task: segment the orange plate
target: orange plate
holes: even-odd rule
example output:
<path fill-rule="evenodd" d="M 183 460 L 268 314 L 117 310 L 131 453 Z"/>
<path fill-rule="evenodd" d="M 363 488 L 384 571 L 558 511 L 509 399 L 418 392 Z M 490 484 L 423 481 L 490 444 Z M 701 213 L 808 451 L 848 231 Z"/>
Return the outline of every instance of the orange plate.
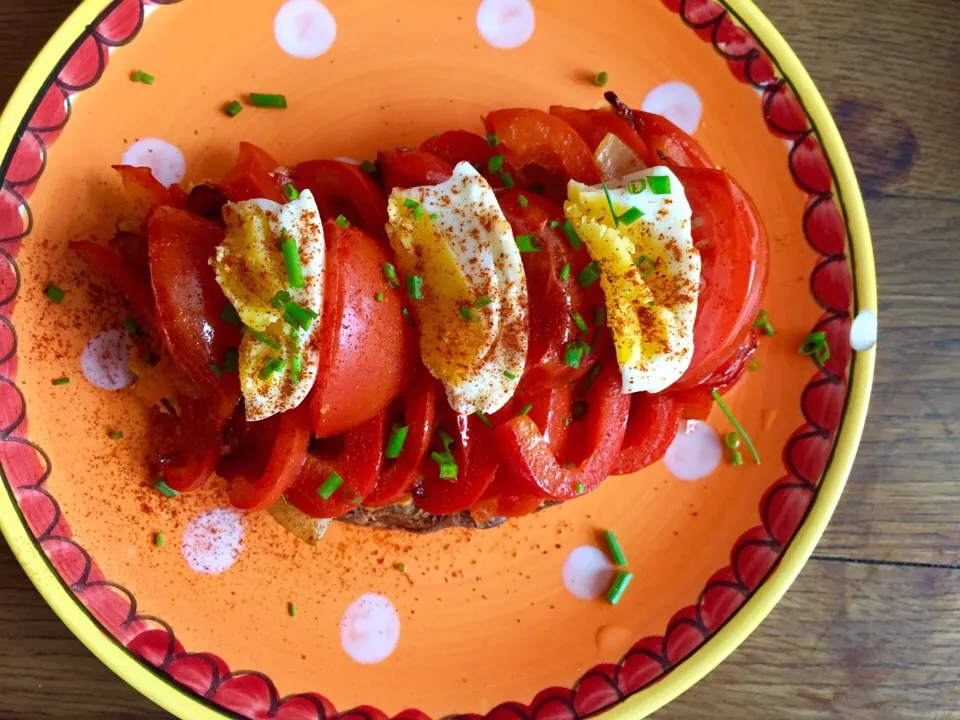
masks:
<path fill-rule="evenodd" d="M 822 101 L 792 53 L 752 5 L 742 1 L 607 0 L 589 7 L 572 0 L 408 0 L 260 0 L 87 0 L 43 53 L 3 116 L 4 160 L 0 198 L 0 458 L 5 469 L 0 515 L 4 532 L 36 584 L 73 630 L 126 680 L 182 717 L 316 718 L 365 705 L 366 716 L 438 717 L 463 713 L 503 717 L 579 717 L 613 706 L 635 718 L 663 704 L 711 669 L 767 614 L 807 558 L 837 500 L 859 440 L 873 368 L 873 351 L 853 353 L 850 330 L 869 346 L 876 304 L 869 236 L 849 162 Z M 71 237 L 108 234 L 127 204 L 112 166 L 130 148 L 161 177 L 179 179 L 176 152 L 136 142 L 158 137 L 183 153 L 186 182 L 223 176 L 241 139 L 261 144 L 285 163 L 324 157 L 368 158 L 379 148 L 416 144 L 435 132 L 459 127 L 480 131 L 479 115 L 498 107 L 596 106 L 603 96 L 591 79 L 602 68 L 624 100 L 677 118 L 753 195 L 772 239 L 770 289 L 764 303 L 778 333 L 761 341 L 758 366 L 728 397 L 732 410 L 757 443 L 764 464 L 720 465 L 700 482 L 679 481 L 662 463 L 635 476 L 611 480 L 590 496 L 488 531 L 449 530 L 426 536 L 334 526 L 316 548 L 293 539 L 265 513 L 242 517 L 228 510 L 222 484 L 169 500 L 147 485 L 145 412 L 130 391 L 104 391 L 85 379 L 81 356 L 96 335 L 102 351 L 122 352 L 122 304 L 66 247 Z M 598 532 L 615 529 L 635 577 L 620 605 L 579 597 L 609 581 Z M 232 120 L 221 109 L 250 91 L 287 94 L 288 111 L 246 108 Z M 796 350 L 813 328 L 826 330 L 833 355 L 821 368 Z M 48 281 L 67 291 L 61 306 L 43 296 Z M 716 410 L 708 424 L 722 436 L 731 427 Z M 129 79 L 137 68 L 156 76 L 152 87 Z"/>

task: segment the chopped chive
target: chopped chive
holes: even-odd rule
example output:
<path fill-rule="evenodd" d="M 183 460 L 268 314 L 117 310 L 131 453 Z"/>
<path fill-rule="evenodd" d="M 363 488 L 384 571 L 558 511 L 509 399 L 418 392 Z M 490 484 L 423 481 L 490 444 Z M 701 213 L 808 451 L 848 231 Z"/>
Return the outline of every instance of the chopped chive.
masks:
<path fill-rule="evenodd" d="M 384 300 L 384 296 L 383 292 L 377 292 L 375 295 L 375 300 L 378 302 L 382 303 Z"/>
<path fill-rule="evenodd" d="M 565 282 L 568 280 L 570 273 L 570 267 L 569 263 L 565 263 L 562 268 L 560 274 L 560 280 Z"/>
<path fill-rule="evenodd" d="M 439 477 L 442 479 L 456 479 L 458 474 L 458 466 L 454 463 L 440 463 L 439 472 Z"/>
<path fill-rule="evenodd" d="M 220 317 L 223 321 L 232 326 L 237 327 L 240 325 L 241 321 L 238 313 L 233 305 L 228 300 L 221 309 Z"/>
<path fill-rule="evenodd" d="M 646 182 L 643 178 L 638 180 L 633 180 L 629 181 L 628 186 L 628 192 L 632 194 L 638 194 L 642 192 L 646 187 Z"/>
<path fill-rule="evenodd" d="M 132 318 L 127 316 L 122 319 L 122 324 L 125 330 L 132 336 L 136 337 L 140 335 L 140 328 Z"/>
<path fill-rule="evenodd" d="M 756 372 L 759 368 L 759 361 L 755 358 L 751 358 L 747 364 L 747 370 L 750 372 Z"/>
<path fill-rule="evenodd" d="M 408 275 L 406 279 L 408 297 L 412 300 L 423 300 L 423 280 L 420 276 L 414 275 Z"/>
<path fill-rule="evenodd" d="M 275 350 L 281 350 L 281 345 L 270 337 L 251 328 L 247 327 L 246 332 L 260 342 Z"/>
<path fill-rule="evenodd" d="M 395 267 L 390 263 L 384 263 L 382 266 L 382 270 L 389 287 L 394 288 L 400 288 L 400 282 Z"/>
<path fill-rule="evenodd" d="M 269 108 L 284 109 L 288 107 L 287 101 L 285 96 L 281 94 L 250 93 L 249 96 L 251 104 L 256 107 L 265 108 Z"/>
<path fill-rule="evenodd" d="M 340 228 L 346 229 L 350 227 L 350 223 L 348 219 L 344 215 L 340 214 L 335 220 L 335 222 Z"/>
<path fill-rule="evenodd" d="M 503 154 L 497 154 L 490 157 L 488 161 L 488 171 L 492 174 L 496 174 L 502 172 L 504 165 L 504 161 L 505 159 Z"/>
<path fill-rule="evenodd" d="M 156 547 L 160 548 L 164 547 L 165 543 L 165 534 L 162 532 L 156 532 L 154 536 L 154 543 Z"/>
<path fill-rule="evenodd" d="M 579 342 L 573 342 L 566 345 L 564 357 L 566 365 L 577 370 L 580 367 L 584 354 L 588 347 L 583 343 Z"/>
<path fill-rule="evenodd" d="M 290 293 L 284 289 L 275 294 L 271 301 L 272 307 L 279 309 L 285 309 L 286 305 L 292 300 Z"/>
<path fill-rule="evenodd" d="M 243 105 L 238 101 L 234 100 L 226 105 L 224 108 L 224 112 L 227 116 L 232 118 L 237 116 L 243 109 Z"/>
<path fill-rule="evenodd" d="M 63 301 L 65 294 L 63 290 L 53 283 L 49 283 L 45 289 L 45 293 L 52 302 L 59 304 Z"/>
<path fill-rule="evenodd" d="M 605 530 L 604 535 L 607 542 L 610 553 L 616 565 L 621 567 L 627 565 L 627 561 L 620 544 L 615 534 L 610 530 Z"/>
<path fill-rule="evenodd" d="M 317 314 L 307 309 L 303 308 L 295 303 L 291 302 L 286 305 L 284 313 L 284 319 L 290 324 L 305 330 L 309 329 Z"/>
<path fill-rule="evenodd" d="M 409 430 L 409 426 L 404 425 L 402 426 L 394 426 L 389 437 L 385 453 L 386 459 L 396 459 L 400 454 L 404 445 Z"/>
<path fill-rule="evenodd" d="M 570 425 L 572 421 L 572 418 L 568 417 L 567 416 L 564 420 L 564 426 L 566 427 Z"/>
<path fill-rule="evenodd" d="M 725 443 L 727 447 L 731 450 L 736 450 L 740 445 L 740 437 L 736 432 L 732 431 L 727 433 L 725 437 Z"/>
<path fill-rule="evenodd" d="M 756 319 L 753 324 L 754 328 L 762 329 L 766 335 L 771 336 L 775 334 L 775 330 L 769 320 L 769 314 L 767 310 L 761 309 Z"/>
<path fill-rule="evenodd" d="M 495 132 L 489 131 L 486 136 L 487 143 L 492 147 L 497 147 L 500 143 L 499 139 Z"/>
<path fill-rule="evenodd" d="M 475 414 L 481 421 L 485 425 L 489 428 L 493 427 L 492 423 L 486 415 L 486 414 L 479 410 L 477 410 Z"/>
<path fill-rule="evenodd" d="M 602 87 L 608 84 L 609 76 L 608 72 L 604 71 L 599 71 L 595 76 L 593 80 L 594 85 L 598 87 Z"/>
<path fill-rule="evenodd" d="M 661 195 L 670 194 L 671 190 L 671 182 L 669 176 L 659 175 L 652 175 L 647 178 L 648 186 L 653 194 Z"/>
<path fill-rule="evenodd" d="M 282 358 L 277 357 L 269 359 L 259 374 L 259 380 L 267 380 L 274 374 L 282 369 L 285 364 L 284 360 Z"/>
<path fill-rule="evenodd" d="M 213 374 L 218 379 L 222 377 L 222 371 L 216 363 L 210 363 L 208 366 L 210 370 Z"/>
<path fill-rule="evenodd" d="M 591 286 L 600 278 L 601 272 L 599 264 L 595 261 L 594 261 L 585 266 L 584 268 L 578 275 L 578 282 L 583 289 L 587 289 Z"/>
<path fill-rule="evenodd" d="M 612 605 L 618 604 L 633 578 L 633 573 L 622 571 L 617 574 L 617 576 L 607 594 L 607 601 Z"/>
<path fill-rule="evenodd" d="M 355 505 L 360 503 L 363 497 L 355 488 L 345 488 L 343 492 L 343 498 L 348 504 Z"/>
<path fill-rule="evenodd" d="M 490 305 L 493 301 L 490 296 L 480 296 L 474 301 L 473 306 L 476 309 L 482 309 Z"/>
<path fill-rule="evenodd" d="M 289 235 L 282 234 L 280 246 L 290 286 L 293 288 L 303 288 L 305 283 L 299 254 L 296 239 Z"/>
<path fill-rule="evenodd" d="M 618 216 L 611 197 L 607 186 L 605 181 L 601 181 L 601 185 L 612 215 L 614 220 L 615 227 L 619 227 L 620 221 L 619 216 Z"/>
<path fill-rule="evenodd" d="M 645 255 L 641 255 L 636 261 L 636 265 L 642 275 L 647 276 L 653 274 L 655 267 L 654 261 L 649 257 Z"/>
<path fill-rule="evenodd" d="M 70 377 L 61 377 L 56 379 L 52 380 L 52 385 L 57 386 L 65 385 L 70 383 Z"/>
<path fill-rule="evenodd" d="M 459 308 L 459 312 L 462 318 L 468 322 L 472 322 L 475 318 L 474 314 L 471 308 L 467 306 L 462 306 Z"/>
<path fill-rule="evenodd" d="M 122 439 L 124 435 L 122 431 L 113 431 L 109 433 L 109 438 L 113 440 L 118 440 Z"/>
<path fill-rule="evenodd" d="M 517 235 L 515 239 L 518 249 L 521 253 L 530 252 L 539 252 L 540 248 L 536 245 L 534 236 L 530 234 Z"/>
<path fill-rule="evenodd" d="M 503 374 L 503 376 L 510 380 L 515 380 L 517 376 L 512 372 L 508 370 L 504 370 L 502 374 Z"/>
<path fill-rule="evenodd" d="M 317 491 L 321 498 L 328 501 L 338 489 L 343 485 L 344 480 L 338 473 L 334 472 L 329 475 L 321 486 Z"/>
<path fill-rule="evenodd" d="M 504 188 L 509 189 L 515 187 L 515 183 L 512 176 L 509 172 L 504 171 L 499 174 L 500 179 L 503 184 Z"/>
<path fill-rule="evenodd" d="M 404 199 L 404 206 L 408 208 L 414 209 L 420 206 L 419 202 L 411 198 Z"/>
<path fill-rule="evenodd" d="M 296 606 L 293 602 L 289 602 L 288 605 L 288 612 L 289 616 L 294 617 L 296 616 L 296 612 L 297 612 Z"/>
<path fill-rule="evenodd" d="M 163 479 L 159 478 L 153 485 L 154 489 L 170 499 L 178 496 L 179 492 L 169 487 Z"/>
<path fill-rule="evenodd" d="M 525 208 L 529 206 L 529 202 L 525 196 L 521 194 L 521 195 L 518 196 L 518 203 L 521 207 Z"/>
<path fill-rule="evenodd" d="M 298 199 L 300 193 L 292 183 L 286 183 L 282 189 L 283 193 L 287 200 L 292 201 Z"/>
<path fill-rule="evenodd" d="M 643 212 L 639 208 L 631 207 L 619 217 L 619 221 L 627 227 L 643 216 Z"/>
<path fill-rule="evenodd" d="M 575 230 L 572 222 L 568 219 L 563 222 L 563 230 L 567 237 L 569 243 L 574 250 L 579 250 L 582 246 L 582 242 Z"/>
<path fill-rule="evenodd" d="M 570 316 L 574 323 L 578 328 L 582 332 L 587 332 L 588 328 L 586 323 L 580 313 L 576 311 L 571 311 Z"/>
<path fill-rule="evenodd" d="M 410 314 L 409 308 L 405 307 L 401 309 L 401 313 L 405 320 L 407 324 L 412 327 L 416 326 L 414 321 Z"/>
<path fill-rule="evenodd" d="M 292 354 L 291 359 L 291 381 L 294 385 L 298 385 L 301 379 L 302 365 L 302 359 L 300 354 L 301 348 L 301 341 L 299 328 L 293 327 L 291 330 Z"/>
<path fill-rule="evenodd" d="M 432 221 L 436 221 L 438 218 L 438 214 L 436 213 L 432 213 L 427 217 Z"/>
<path fill-rule="evenodd" d="M 605 322 L 606 316 L 606 312 L 605 307 L 596 307 L 594 310 L 594 324 L 601 327 Z"/>
<path fill-rule="evenodd" d="M 448 454 L 440 453 L 436 451 L 431 451 L 430 455 L 431 459 L 439 465 L 442 465 L 449 462 L 452 456 Z"/>
<path fill-rule="evenodd" d="M 585 486 L 583 482 L 577 482 L 575 486 L 575 490 L 577 494 L 583 494 L 585 491 Z"/>
<path fill-rule="evenodd" d="M 375 163 L 369 160 L 365 160 L 360 163 L 360 168 L 365 174 L 371 175 L 375 173 L 377 169 L 377 167 Z"/>
<path fill-rule="evenodd" d="M 528 403 L 522 407 L 517 416 L 523 416 L 527 415 L 532 408 L 533 407 L 532 403 Z"/>
<path fill-rule="evenodd" d="M 827 342 L 825 332 L 818 332 L 810 333 L 804 341 L 799 350 L 801 354 L 808 355 L 814 357 L 818 363 L 825 363 L 831 358 L 831 352 Z"/>
<path fill-rule="evenodd" d="M 555 229 L 559 227 L 560 226 L 560 222 L 556 220 L 551 220 L 549 224 L 551 228 Z"/>
<path fill-rule="evenodd" d="M 743 459 L 741 451 L 736 451 L 731 454 L 730 463 L 735 466 L 741 466 L 743 463 Z"/>
<path fill-rule="evenodd" d="M 394 564 L 394 568 L 399 572 L 402 574 L 406 572 L 406 566 L 403 562 L 399 562 Z"/>
<path fill-rule="evenodd" d="M 729 420 L 746 444 L 752 455 L 756 463 L 759 464 L 760 460 L 758 453 L 750 438 L 724 402 L 718 391 L 715 388 L 711 393 L 721 411 L 726 415 Z"/>
<path fill-rule="evenodd" d="M 596 378 L 600 371 L 601 365 L 598 363 L 592 368 L 585 378 L 580 390 L 580 394 L 585 394 L 590 386 Z"/>
<path fill-rule="evenodd" d="M 153 85 L 155 81 L 154 76 L 141 70 L 137 70 L 132 73 L 130 77 L 132 81 L 149 85 Z"/>
<path fill-rule="evenodd" d="M 239 358 L 237 348 L 228 348 L 224 353 L 223 365 L 222 370 L 229 373 L 237 372 Z"/>

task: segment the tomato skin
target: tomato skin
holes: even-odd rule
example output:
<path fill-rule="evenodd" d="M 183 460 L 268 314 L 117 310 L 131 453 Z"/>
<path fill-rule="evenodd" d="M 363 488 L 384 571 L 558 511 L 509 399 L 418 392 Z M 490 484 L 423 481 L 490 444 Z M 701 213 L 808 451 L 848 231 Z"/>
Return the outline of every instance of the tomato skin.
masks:
<path fill-rule="evenodd" d="M 739 382 L 758 346 L 757 336 L 752 329 L 748 329 L 732 355 L 708 378 L 700 384 L 692 387 L 677 390 L 671 389 L 669 393 L 681 407 L 681 415 L 684 419 L 707 420 L 715 402 L 712 391 L 716 390 L 722 395 Z"/>
<path fill-rule="evenodd" d="M 400 456 L 386 465 L 373 492 L 364 501 L 365 507 L 378 508 L 391 504 L 409 491 L 420 478 L 428 453 L 435 425 L 435 416 L 439 391 L 437 383 L 425 368 L 421 367 L 412 381 L 406 393 L 403 424 L 409 428 Z"/>
<path fill-rule="evenodd" d="M 389 260 L 386 251 L 373 237 L 358 228 L 342 228 L 329 221 L 325 226 L 327 246 L 327 274 L 319 373 L 309 400 L 313 427 L 318 438 L 336 435 L 369 419 L 385 408 L 407 385 L 416 365 L 417 341 L 415 331 L 403 320 L 401 294 L 386 287 L 381 265 Z M 384 302 L 376 302 L 375 295 L 378 291 L 384 294 Z"/>
<path fill-rule="evenodd" d="M 606 110 L 591 109 L 587 110 L 561 106 L 551 106 L 549 112 L 569 124 L 580 136 L 594 153 L 606 136 L 612 133 L 634 151 L 639 158 L 645 162 L 650 156 L 647 146 L 630 124 L 610 111 Z"/>
<path fill-rule="evenodd" d="M 522 108 L 495 110 L 484 117 L 484 121 L 487 131 L 496 133 L 503 147 L 503 154 L 511 164 L 521 169 L 529 165 L 538 165 L 572 179 L 589 184 L 600 183 L 600 175 L 589 147 L 570 125 L 559 118 L 541 110 Z"/>
<path fill-rule="evenodd" d="M 271 155 L 258 146 L 248 142 L 240 142 L 238 159 L 235 165 L 228 173 L 223 181 L 229 201 L 234 202 L 263 198 L 282 203 L 285 199 L 281 190 L 283 184 L 282 179 L 277 173 L 278 163 Z"/>
<path fill-rule="evenodd" d="M 648 166 L 667 165 L 676 171 L 677 167 L 714 169 L 716 166 L 697 141 L 670 121 L 661 115 L 634 110 L 633 113 L 637 120 L 638 133 L 649 150 L 644 160 Z M 659 156 L 660 151 L 664 157 Z"/>
<path fill-rule="evenodd" d="M 183 193 L 178 186 L 174 186 L 179 193 L 175 196 L 172 188 L 169 190 L 153 177 L 151 170 L 146 167 L 138 167 L 122 165 L 113 165 L 113 169 L 117 170 L 120 175 L 124 190 L 140 212 L 146 216 L 155 206 L 168 205 L 177 206 L 179 197 Z"/>
<path fill-rule="evenodd" d="M 430 153 L 443 159 L 453 166 L 462 161 L 468 162 L 481 172 L 485 172 L 487 163 L 492 156 L 497 153 L 496 149 L 490 146 L 486 139 L 474 133 L 463 130 L 452 130 L 427 139 L 420 146 L 420 150 Z"/>
<path fill-rule="evenodd" d="M 386 198 L 377 184 L 359 166 L 335 160 L 314 160 L 298 164 L 292 171 L 293 181 L 298 190 L 309 189 L 313 193 L 322 217 L 332 220 L 342 214 L 353 224 L 358 225 L 367 232 L 379 238 L 386 239 L 385 226 L 388 220 Z"/>
<path fill-rule="evenodd" d="M 683 185 L 695 217 L 703 221 L 692 231 L 694 243 L 701 255 L 701 287 L 694 330 L 694 352 L 689 368 L 673 387 L 677 390 L 693 387 L 702 383 L 734 355 L 746 329 L 752 326 L 758 312 L 767 281 L 769 254 L 767 237 L 751 200 L 727 173 L 717 170 L 678 168 L 675 172 Z"/>
<path fill-rule="evenodd" d="M 611 474 L 622 475 L 638 471 L 660 460 L 676 436 L 681 422 L 681 404 L 670 395 L 660 394 L 637 393 L 632 395 L 629 421 L 621 450 L 611 470 Z"/>
<path fill-rule="evenodd" d="M 159 452 L 159 472 L 169 487 L 179 492 L 194 490 L 206 483 L 215 470 L 220 454 L 219 426 L 211 418 L 203 400 L 181 395 L 177 398 L 180 409 L 179 419 L 165 417 L 161 423 L 172 427 L 169 433 L 172 438 L 172 452 Z"/>
<path fill-rule="evenodd" d="M 408 188 L 418 186 L 439 184 L 449 179 L 453 173 L 453 166 L 446 160 L 431 153 L 415 149 L 397 149 L 378 153 L 378 165 L 380 169 L 385 190 L 388 194 L 395 188 Z"/>
<path fill-rule="evenodd" d="M 287 499 L 301 511 L 313 517 L 331 518 L 340 516 L 356 508 L 373 490 L 380 474 L 383 463 L 386 421 L 386 411 L 383 410 L 368 420 L 346 431 L 342 451 L 334 457 L 329 457 L 308 453 L 306 460 L 294 484 L 287 493 Z M 333 473 L 339 474 L 344 481 L 341 487 L 326 501 L 316 492 Z"/>
<path fill-rule="evenodd" d="M 628 422 L 630 399 L 620 391 L 620 374 L 615 364 L 609 362 L 604 364 L 586 393 L 587 413 L 583 420 L 584 426 L 583 445 L 587 448 L 586 457 L 576 468 L 568 469 L 562 466 L 531 418 L 524 416 L 517 417 L 496 428 L 495 434 L 502 461 L 518 480 L 524 484 L 532 494 L 538 494 L 544 498 L 559 500 L 571 499 L 581 494 L 576 490 L 581 483 L 584 493 L 596 489 L 610 473 L 620 451 Z"/>
<path fill-rule="evenodd" d="M 142 319 L 149 322 L 152 326 L 156 326 L 156 315 L 149 280 L 136 271 L 119 253 L 92 240 L 72 240 L 69 246 L 86 262 L 89 267 L 102 275 L 128 299 Z"/>
<path fill-rule="evenodd" d="M 253 511 L 266 509 L 275 503 L 295 482 L 304 464 L 310 439 L 309 415 L 302 405 L 280 415 L 273 445 L 262 473 L 253 478 L 238 477 L 234 479 L 229 494 L 232 505 L 241 510 Z"/>
<path fill-rule="evenodd" d="M 212 364 L 221 367 L 226 350 L 239 347 L 240 329 L 229 325 L 220 318 L 226 299 L 216 280 L 214 271 L 207 260 L 215 254 L 215 247 L 224 239 L 224 230 L 216 224 L 185 211 L 169 207 L 159 207 L 151 215 L 148 225 L 148 250 L 158 326 L 166 347 L 177 363 L 198 386 L 211 403 L 211 416 L 221 423 L 232 415 L 239 398 L 239 379 L 235 373 L 223 373 L 218 378 L 211 368 Z"/>

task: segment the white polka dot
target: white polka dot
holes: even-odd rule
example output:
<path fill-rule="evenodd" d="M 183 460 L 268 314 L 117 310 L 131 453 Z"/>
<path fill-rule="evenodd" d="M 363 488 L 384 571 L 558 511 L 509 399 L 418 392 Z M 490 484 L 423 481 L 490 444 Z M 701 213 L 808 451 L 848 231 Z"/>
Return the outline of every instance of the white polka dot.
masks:
<path fill-rule="evenodd" d="M 158 138 L 143 138 L 132 145 L 125 151 L 121 159 L 122 164 L 139 167 L 148 167 L 154 177 L 166 188 L 183 180 L 186 170 L 186 162 L 183 154 L 177 147 L 166 141 Z"/>
<path fill-rule="evenodd" d="M 312 59 L 322 55 L 329 50 L 336 38 L 337 26 L 333 16 L 323 3 L 318 0 L 287 0 L 277 13 L 274 20 L 274 33 L 276 41 L 283 51 L 294 57 L 304 59 Z"/>
<path fill-rule="evenodd" d="M 126 334 L 119 330 L 108 330 L 100 333 L 89 341 L 81 356 L 81 367 L 84 377 L 95 386 L 107 390 L 118 390 L 133 384 L 136 378 L 129 368 L 130 352 Z"/>
<path fill-rule="evenodd" d="M 181 544 L 181 552 L 188 565 L 196 572 L 206 574 L 219 574 L 231 567 L 236 561 L 243 549 L 244 529 L 241 514 L 232 509 L 216 509 L 201 514 L 192 520 L 184 532 Z"/>
<path fill-rule="evenodd" d="M 586 600 L 598 598 L 608 591 L 613 578 L 614 568 L 606 554 L 598 548 L 593 546 L 579 546 L 571 551 L 564 564 L 562 574 L 565 587 L 575 597 Z"/>
<path fill-rule="evenodd" d="M 492 46 L 502 49 L 511 49 L 523 45 L 532 36 L 535 26 L 535 18 L 533 6 L 529 0 L 483 0 L 478 7 L 476 22 L 481 36 Z"/>
<path fill-rule="evenodd" d="M 662 115 L 689 134 L 693 134 L 699 126 L 703 110 L 702 102 L 699 95 L 695 89 L 686 83 L 674 81 L 662 84 L 653 89 L 644 100 L 642 106 L 643 111 Z"/>
<path fill-rule="evenodd" d="M 670 473 L 680 480 L 694 481 L 710 475 L 718 466 L 723 456 L 721 441 L 716 431 L 705 422 L 698 422 L 680 430 L 665 453 L 664 463 Z"/>
<path fill-rule="evenodd" d="M 356 165 L 360 165 L 360 162 L 350 157 L 345 156 L 341 156 L 334 159 L 338 161 L 349 164 Z"/>
<path fill-rule="evenodd" d="M 859 313 L 851 324 L 850 333 L 850 337 L 851 347 L 856 351 L 866 351 L 873 347 L 877 342 L 878 330 L 878 325 L 877 316 L 870 310 L 864 310 Z"/>
<path fill-rule="evenodd" d="M 399 642 L 400 624 L 398 613 L 389 599 L 381 594 L 368 593 L 361 596 L 350 605 L 343 614 L 340 624 L 340 636 L 343 649 L 354 661 L 363 664 L 371 664 L 381 662 L 393 653 Z"/>

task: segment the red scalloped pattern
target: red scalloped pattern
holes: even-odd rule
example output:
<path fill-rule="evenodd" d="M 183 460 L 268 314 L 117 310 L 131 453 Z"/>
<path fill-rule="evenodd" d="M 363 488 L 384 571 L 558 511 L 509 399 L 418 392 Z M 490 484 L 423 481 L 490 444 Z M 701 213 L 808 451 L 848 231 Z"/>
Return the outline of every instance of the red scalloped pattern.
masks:
<path fill-rule="evenodd" d="M 806 240 L 819 256 L 810 276 L 810 292 L 824 311 L 812 331 L 825 331 L 833 356 L 818 368 L 800 396 L 805 423 L 794 431 L 782 452 L 786 474 L 767 489 L 759 505 L 760 525 L 744 533 L 734 545 L 729 565 L 711 576 L 695 603 L 676 612 L 663 635 L 641 639 L 616 663 L 591 668 L 570 688 L 548 688 L 527 704 L 504 702 L 486 715 L 459 716 L 479 720 L 576 720 L 602 710 L 655 683 L 693 653 L 734 615 L 775 567 L 805 517 L 829 459 L 846 402 L 848 369 L 852 358 L 849 335 L 853 282 L 845 254 L 847 229 L 833 196 L 833 173 L 805 113 L 786 80 L 777 76 L 773 62 L 747 29 L 736 24 L 729 11 L 717 0 L 663 0 L 664 4 L 720 54 L 736 78 L 762 92 L 762 110 L 771 133 L 790 141 L 789 168 L 797 186 L 808 195 L 802 226 Z M 20 140 L 6 161 L 0 195 L 0 456 L 9 486 L 30 531 L 63 581 L 103 627 L 133 653 L 198 696 L 232 712 L 254 719 L 309 720 L 387 720 L 387 714 L 365 705 L 339 714 L 327 698 L 312 692 L 281 697 L 270 678 L 256 671 L 232 671 L 216 654 L 187 652 L 165 620 L 139 613 L 133 593 L 106 579 L 88 554 L 74 539 L 58 504 L 44 486 L 52 468 L 49 456 L 28 439 L 25 398 L 16 386 L 17 337 L 10 320 L 21 280 L 15 258 L 22 239 L 30 234 L 33 223 L 28 201 L 46 166 L 47 151 L 70 118 L 70 96 L 96 84 L 107 67 L 110 48 L 130 43 L 141 29 L 146 5 L 171 5 L 182 0 L 117 0 L 67 58 L 18 133 Z M 421 711 L 407 709 L 394 720 L 431 720 Z"/>

